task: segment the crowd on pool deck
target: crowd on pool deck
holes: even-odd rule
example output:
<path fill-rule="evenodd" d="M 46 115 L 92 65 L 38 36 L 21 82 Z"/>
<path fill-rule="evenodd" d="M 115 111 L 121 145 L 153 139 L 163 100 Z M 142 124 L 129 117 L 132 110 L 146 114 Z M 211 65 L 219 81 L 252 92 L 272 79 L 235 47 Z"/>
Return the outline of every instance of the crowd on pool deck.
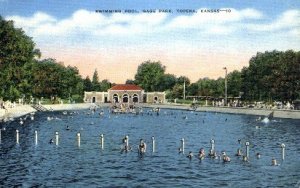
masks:
<path fill-rule="evenodd" d="M 282 101 L 274 101 L 273 103 L 269 104 L 266 103 L 261 101 L 255 101 L 251 103 L 238 100 L 232 100 L 234 101 L 229 101 L 227 104 L 228 107 L 243 107 L 259 109 L 267 109 L 272 110 L 276 109 L 285 110 L 295 110 L 300 109 L 300 101 L 295 101 L 291 102 L 287 101 L 280 102 Z M 0 97 L 0 109 L 4 109 L 13 108 L 20 105 L 29 104 L 42 104 L 42 100 L 31 98 L 31 100 L 26 103 L 23 99 L 19 99 L 16 103 L 16 101 L 13 102 L 9 101 L 3 101 Z M 203 106 L 223 107 L 225 106 L 225 102 L 223 98 L 222 100 L 213 100 L 208 103 L 207 100 L 205 105 Z M 192 103 L 192 108 L 193 106 L 197 106 L 198 102 L 195 98 Z M 111 103 L 117 106 L 118 105 L 123 105 L 123 103 Z M 59 104 L 64 104 L 62 100 L 58 100 Z M 74 101 L 69 101 L 69 103 L 74 103 Z M 176 104 L 176 99 L 174 101 Z"/>
<path fill-rule="evenodd" d="M 300 110 L 300 101 L 295 101 L 291 102 L 287 101 L 282 102 L 280 101 L 274 101 L 273 103 L 269 104 L 266 103 L 261 101 L 247 102 L 242 101 L 238 100 L 234 100 L 227 102 L 227 107 L 237 107 L 252 108 L 259 109 L 276 110 L 274 109 L 283 110 Z M 225 107 L 225 103 L 224 99 L 220 100 L 213 100 L 209 102 L 207 101 L 205 101 L 205 105 L 204 106 L 223 107 Z M 195 98 L 191 106 L 193 107 L 197 107 L 198 106 L 198 102 Z"/>

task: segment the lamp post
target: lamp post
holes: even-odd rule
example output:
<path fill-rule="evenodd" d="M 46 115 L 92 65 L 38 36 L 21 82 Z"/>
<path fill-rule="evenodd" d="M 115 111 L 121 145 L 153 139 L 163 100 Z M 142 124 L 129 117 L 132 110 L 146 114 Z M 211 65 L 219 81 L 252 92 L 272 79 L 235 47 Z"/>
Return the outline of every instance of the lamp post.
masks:
<path fill-rule="evenodd" d="M 183 92 L 183 98 L 185 101 L 186 96 L 185 98 L 185 83 L 186 85 L 185 81 L 186 82 L 184 78 Z"/>
<path fill-rule="evenodd" d="M 222 68 L 225 70 L 225 97 L 224 106 L 227 106 L 227 67 Z"/>

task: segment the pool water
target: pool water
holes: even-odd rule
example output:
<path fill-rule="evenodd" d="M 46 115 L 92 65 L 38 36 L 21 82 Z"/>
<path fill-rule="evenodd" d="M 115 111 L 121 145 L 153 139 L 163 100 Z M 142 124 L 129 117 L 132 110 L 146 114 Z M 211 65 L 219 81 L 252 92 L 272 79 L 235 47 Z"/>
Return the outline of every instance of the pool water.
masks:
<path fill-rule="evenodd" d="M 267 123 L 256 121 L 256 116 L 239 115 L 162 109 L 158 116 L 144 108 L 144 113 L 139 115 L 129 114 L 109 114 L 108 109 L 104 109 L 104 116 L 100 117 L 99 110 L 94 114 L 87 110 L 65 115 L 61 112 L 46 112 L 35 114 L 35 120 L 26 120 L 24 125 L 20 125 L 18 120 L 1 124 L 0 165 L 0 187 L 82 187 L 86 186 L 93 187 L 201 187 L 300 187 L 300 120 L 275 119 Z M 196 157 L 200 148 L 204 148 L 207 155 L 210 148 L 210 141 L 213 137 L 215 141 L 215 146 L 218 153 L 224 150 L 231 159 L 231 163 L 223 163 L 223 161 L 206 157 L 202 162 Z M 245 141 L 250 141 L 250 162 L 243 162 L 241 157 L 235 156 L 237 148 L 241 148 L 245 154 Z M 129 144 L 134 149 L 127 153 L 121 153 L 122 139 L 125 135 L 129 135 Z M 141 138 L 145 140 L 147 147 L 146 154 L 142 157 L 138 156 L 137 147 Z M 185 154 L 177 153 L 181 143 L 181 138 L 185 138 Z M 55 140 L 55 131 L 59 131 L 59 145 L 49 144 L 51 138 Z M 281 142 L 286 145 L 285 161 L 281 161 Z M 77 132 L 81 132 L 81 142 L 79 148 L 76 136 Z M 279 166 L 271 166 L 272 157 L 277 159 Z M 104 148 L 101 150 L 100 137 L 104 133 Z M 190 161 L 186 156 L 190 150 L 195 154 Z M 19 144 L 16 144 L 16 128 L 20 133 Z M 155 150 L 152 154 L 152 136 L 155 136 Z M 38 131 L 38 144 L 35 144 L 35 131 Z M 261 159 L 255 158 L 259 151 Z M 46 117 L 54 117 L 50 122 Z M 71 130 L 65 130 L 68 125 Z M 237 143 L 240 138 L 242 143 Z"/>

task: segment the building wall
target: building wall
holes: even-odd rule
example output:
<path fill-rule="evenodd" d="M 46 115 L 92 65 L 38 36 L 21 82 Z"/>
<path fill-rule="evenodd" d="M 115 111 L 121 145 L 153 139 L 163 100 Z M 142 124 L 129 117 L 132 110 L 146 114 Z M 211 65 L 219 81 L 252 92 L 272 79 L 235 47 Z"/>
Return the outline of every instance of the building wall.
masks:
<path fill-rule="evenodd" d="M 105 98 L 106 96 L 108 100 L 108 93 L 106 92 L 97 92 L 93 91 L 91 92 L 84 92 L 84 102 L 87 103 L 91 103 L 93 102 L 93 98 L 95 99 L 95 103 L 101 103 L 105 102 Z"/>
<path fill-rule="evenodd" d="M 108 93 L 109 98 L 108 96 L 110 102 L 115 102 L 114 97 L 114 95 L 117 95 L 118 97 L 118 102 L 123 102 L 123 98 L 127 93 L 128 98 L 128 102 L 130 103 L 134 103 L 133 102 L 134 95 L 137 96 L 138 102 L 139 103 L 143 102 L 143 93 L 145 93 L 141 90 L 135 90 L 137 91 L 133 90 L 128 91 L 120 90 L 109 90 Z"/>
<path fill-rule="evenodd" d="M 128 99 L 128 103 L 134 103 L 134 95 L 137 95 L 138 101 L 138 103 L 144 103 L 142 102 L 151 103 L 165 103 L 165 92 L 145 92 L 142 90 L 132 90 L 128 91 L 120 90 L 108 90 L 108 92 L 85 92 L 84 95 L 84 102 L 87 103 L 91 103 L 93 102 L 93 98 L 95 99 L 95 103 L 114 102 L 114 95 L 118 95 L 118 102 L 122 102 L 123 104 L 123 98 L 127 93 Z M 106 97 L 107 101 L 104 101 Z"/>
<path fill-rule="evenodd" d="M 149 103 L 165 103 L 165 92 L 147 92 L 146 95 L 146 102 Z"/>

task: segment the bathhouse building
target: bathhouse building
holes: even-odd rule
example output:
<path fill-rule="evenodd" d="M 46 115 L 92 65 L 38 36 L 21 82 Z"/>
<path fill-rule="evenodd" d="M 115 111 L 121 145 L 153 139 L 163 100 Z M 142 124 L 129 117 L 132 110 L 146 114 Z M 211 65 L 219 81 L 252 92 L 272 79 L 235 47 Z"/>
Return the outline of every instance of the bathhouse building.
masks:
<path fill-rule="evenodd" d="M 165 103 L 165 92 L 144 92 L 144 90 L 139 86 L 132 84 L 117 84 L 111 88 L 106 92 L 97 92 L 93 91 L 84 93 L 84 102 L 89 103 L 127 103 L 131 104 L 136 103 Z"/>

